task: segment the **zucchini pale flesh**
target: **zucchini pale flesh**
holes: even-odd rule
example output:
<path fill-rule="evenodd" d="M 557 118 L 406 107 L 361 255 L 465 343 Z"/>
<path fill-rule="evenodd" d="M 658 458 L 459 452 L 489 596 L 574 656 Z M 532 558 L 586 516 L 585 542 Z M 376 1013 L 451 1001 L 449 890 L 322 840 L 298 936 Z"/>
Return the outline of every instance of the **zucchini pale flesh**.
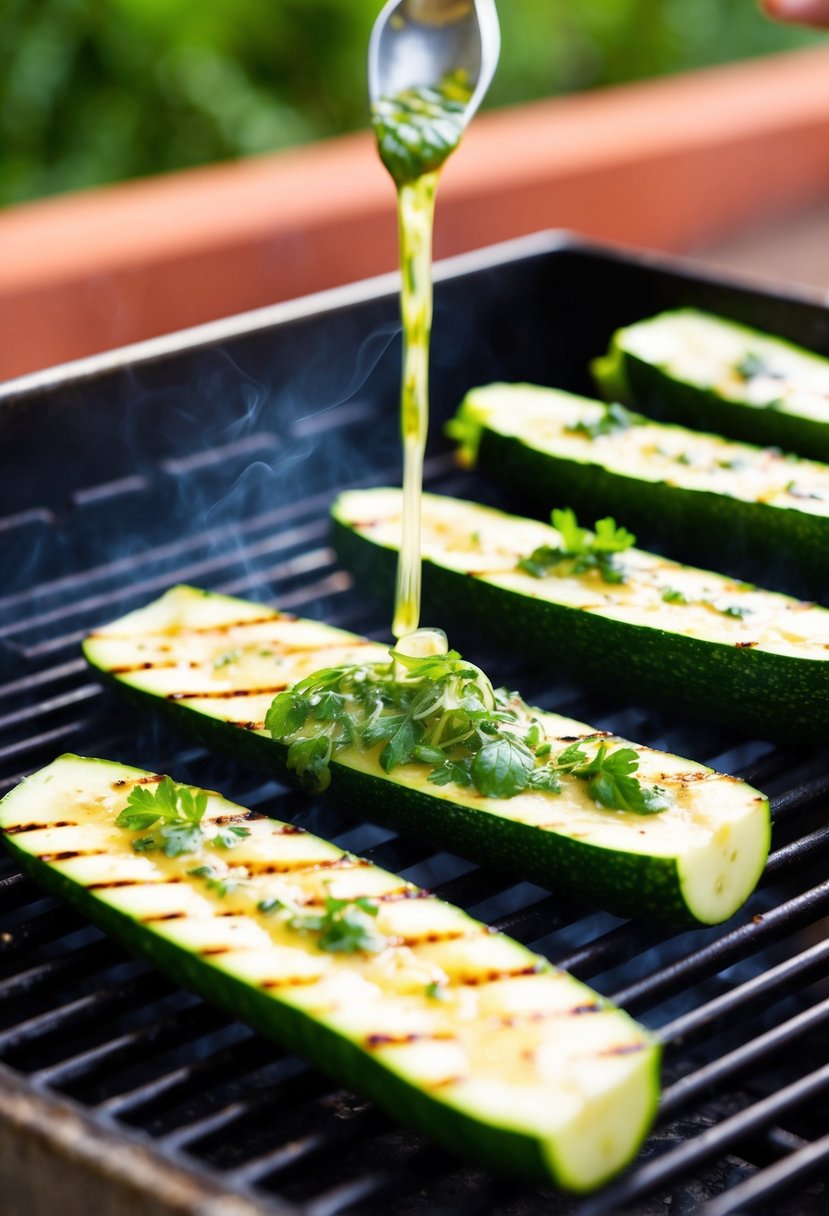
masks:
<path fill-rule="evenodd" d="M 568 779 L 559 795 L 533 789 L 509 798 L 485 797 L 473 788 L 429 783 L 427 766 L 412 761 L 385 772 L 378 760 L 380 745 L 366 751 L 353 746 L 333 754 L 330 793 L 349 810 L 551 887 L 569 891 L 621 915 L 639 915 L 674 923 L 716 923 L 729 917 L 749 896 L 762 872 L 769 841 L 768 803 L 764 796 L 742 782 L 690 761 L 634 745 L 642 781 L 666 789 L 672 805 L 653 815 L 603 809 L 592 800 L 583 781 Z M 284 774 L 288 748 L 270 737 L 263 724 L 274 695 L 313 671 L 339 664 L 389 658 L 386 648 L 320 623 L 288 617 L 263 606 L 179 586 L 158 600 L 89 636 L 84 647 L 87 660 L 142 704 L 167 709 L 189 732 L 262 768 Z M 604 738 L 590 727 L 559 715 L 534 712 L 555 751 L 578 739 L 593 753 Z"/>
<path fill-rule="evenodd" d="M 23 782 L 0 803 L 0 831 L 26 871 L 138 952 L 224 1008 L 308 1057 L 317 1065 L 447 1146 L 499 1168 L 553 1180 L 578 1192 L 597 1186 L 631 1159 L 647 1131 L 658 1099 L 659 1049 L 646 1031 L 579 982 L 524 947 L 416 887 L 314 836 L 209 795 L 202 823 L 207 830 L 196 853 L 135 852 L 136 833 L 115 823 L 134 788 L 157 789 L 160 777 L 105 761 L 64 756 Z M 372 910 L 371 935 L 350 952 L 333 949 L 307 920 L 332 900 Z M 242 824 L 247 833 L 230 852 L 207 842 L 212 831 Z"/>
<path fill-rule="evenodd" d="M 552 664 L 600 685 L 609 682 L 641 701 L 688 708 L 705 716 L 772 739 L 821 740 L 829 728 L 829 614 L 828 610 L 630 547 L 618 558 L 624 581 L 607 582 L 597 567 L 576 573 L 573 560 L 561 562 L 540 578 L 518 566 L 538 548 L 561 549 L 563 539 L 554 527 L 460 500 L 424 494 L 422 516 L 423 588 L 429 618 L 484 629 L 503 645 L 514 649 L 532 639 L 533 650 Z M 385 593 L 392 587 L 400 532 L 401 495 L 393 488 L 342 493 L 333 507 L 334 542 L 341 561 L 364 585 Z"/>
<path fill-rule="evenodd" d="M 748 561 L 761 566 L 766 585 L 819 600 L 829 598 L 829 466 L 656 421 L 559 390 L 519 384 L 495 384 L 470 391 L 449 428 L 461 444 L 461 458 L 510 487 L 519 499 L 548 514 L 552 507 L 569 505 L 590 521 L 608 513 L 623 521 L 643 539 L 664 544 L 674 557 L 730 571 Z"/>
<path fill-rule="evenodd" d="M 691 309 L 663 313 L 615 332 L 607 355 L 595 360 L 591 369 L 604 396 L 642 410 L 648 415 L 764 445 L 773 445 L 824 461 L 829 460 L 829 360 L 783 340 L 717 316 Z"/>

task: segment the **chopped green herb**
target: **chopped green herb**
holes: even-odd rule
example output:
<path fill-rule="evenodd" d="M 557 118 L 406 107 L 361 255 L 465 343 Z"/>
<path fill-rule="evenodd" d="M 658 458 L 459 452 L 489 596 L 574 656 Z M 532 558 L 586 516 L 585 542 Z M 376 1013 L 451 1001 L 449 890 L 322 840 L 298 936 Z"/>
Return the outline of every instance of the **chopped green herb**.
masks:
<path fill-rule="evenodd" d="M 667 603 L 686 604 L 689 602 L 687 596 L 680 590 L 673 588 L 665 588 L 662 592 L 661 599 Z"/>
<path fill-rule="evenodd" d="M 623 405 L 614 402 L 605 406 L 603 415 L 595 422 L 580 421 L 570 426 L 564 427 L 567 432 L 584 434 L 592 439 L 626 430 L 642 421 L 641 416 L 637 415 L 626 409 Z"/>
<path fill-rule="evenodd" d="M 136 853 L 162 850 L 170 858 L 197 851 L 205 844 L 205 833 L 202 827 L 202 822 L 207 806 L 208 796 L 206 792 L 178 784 L 166 775 L 154 788 L 138 785 L 131 790 L 125 807 L 115 821 L 117 826 L 140 832 L 153 828 L 157 830 L 134 840 L 131 845 Z M 248 829 L 237 825 L 222 825 L 211 843 L 223 848 L 231 848 L 250 833 Z"/>
<path fill-rule="evenodd" d="M 788 482 L 784 488 L 786 493 L 793 497 L 803 500 L 808 500 L 823 501 L 824 496 L 822 494 L 810 491 L 799 486 L 796 481 L 793 480 Z"/>
<path fill-rule="evenodd" d="M 440 1001 L 444 1001 L 448 998 L 447 986 L 443 983 L 437 981 L 433 981 L 427 985 L 425 990 L 426 996 L 430 999 Z"/>
<path fill-rule="evenodd" d="M 648 812 L 669 805 L 665 796 L 660 803 L 632 775 L 638 765 L 637 753 L 625 748 L 625 781 L 613 784 L 618 751 L 611 753 L 596 767 L 580 744 L 571 744 L 553 757 L 553 743 L 545 737 L 540 722 L 529 716 L 523 703 L 513 694 L 494 689 L 484 673 L 455 652 L 415 659 L 392 649 L 392 662 L 337 667 L 316 672 L 274 699 L 265 721 L 274 738 L 288 745 L 288 763 L 307 788 L 324 789 L 330 779 L 329 762 L 341 747 L 379 748 L 378 761 L 387 773 L 404 764 L 418 763 L 428 766 L 430 784 L 472 787 L 488 798 L 510 798 L 528 789 L 560 794 L 565 778 L 585 779 L 595 800 L 607 808 Z"/>
<path fill-rule="evenodd" d="M 735 366 L 736 373 L 744 380 L 748 380 L 758 377 L 781 378 L 781 374 L 774 371 L 763 357 L 754 352 L 747 352 L 738 362 Z"/>
<path fill-rule="evenodd" d="M 250 877 L 247 871 L 240 867 L 230 873 L 222 874 L 209 865 L 203 865 L 187 871 L 189 876 L 205 878 L 205 885 L 208 890 L 214 892 L 221 898 L 241 888 Z"/>
<path fill-rule="evenodd" d="M 471 95 L 466 72 L 447 75 L 438 87 L 409 88 L 391 97 L 382 97 L 372 105 L 371 119 L 377 139 L 380 158 L 398 186 L 412 182 L 426 174 L 437 171 L 459 143 L 465 127 L 467 105 Z"/>
<path fill-rule="evenodd" d="M 725 615 L 733 618 L 742 619 L 751 614 L 751 607 L 732 604 L 725 607 L 716 609 Z"/>
<path fill-rule="evenodd" d="M 518 568 L 538 579 L 544 577 L 563 563 L 569 563 L 562 573 L 576 575 L 597 570 L 605 583 L 616 584 L 624 582 L 626 574 L 617 556 L 635 544 L 636 537 L 622 526 L 618 527 L 611 516 L 596 521 L 594 534 L 580 527 L 573 511 L 568 509 L 552 511 L 552 522 L 563 538 L 561 547 L 540 546 L 531 555 L 518 561 Z"/>
<path fill-rule="evenodd" d="M 213 663 L 214 669 L 220 669 L 238 662 L 243 653 L 240 649 L 234 649 L 217 656 Z"/>

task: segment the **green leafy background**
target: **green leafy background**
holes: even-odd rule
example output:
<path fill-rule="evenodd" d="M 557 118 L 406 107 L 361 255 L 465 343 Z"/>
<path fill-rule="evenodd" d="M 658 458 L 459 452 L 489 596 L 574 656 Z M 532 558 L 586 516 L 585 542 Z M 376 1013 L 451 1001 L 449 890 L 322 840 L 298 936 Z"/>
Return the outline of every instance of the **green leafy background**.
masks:
<path fill-rule="evenodd" d="M 367 39 L 381 0 L 0 0 L 0 204 L 212 161 L 278 149 L 366 126 L 365 71 Z M 500 0 L 503 57 L 488 104 L 502 105 L 752 56 L 808 44 L 821 36 L 777 26 L 762 17 L 753 0 Z"/>

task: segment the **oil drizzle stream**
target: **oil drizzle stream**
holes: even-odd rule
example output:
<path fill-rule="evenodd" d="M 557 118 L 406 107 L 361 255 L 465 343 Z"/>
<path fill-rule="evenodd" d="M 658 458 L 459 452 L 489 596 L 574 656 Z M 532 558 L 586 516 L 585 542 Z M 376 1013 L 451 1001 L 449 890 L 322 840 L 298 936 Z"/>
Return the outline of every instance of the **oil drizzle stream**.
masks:
<path fill-rule="evenodd" d="M 382 98 L 371 108 L 381 159 L 396 182 L 401 270 L 401 316 L 403 331 L 403 359 L 401 393 L 401 434 L 403 449 L 403 516 L 392 631 L 397 639 L 414 632 L 419 626 L 421 590 L 420 523 L 423 462 L 428 428 L 429 406 L 428 372 L 433 300 L 431 260 L 435 198 L 440 168 L 459 142 L 464 129 L 466 106 L 471 93 L 465 77 L 455 73 L 435 88 L 412 88 L 392 98 Z"/>

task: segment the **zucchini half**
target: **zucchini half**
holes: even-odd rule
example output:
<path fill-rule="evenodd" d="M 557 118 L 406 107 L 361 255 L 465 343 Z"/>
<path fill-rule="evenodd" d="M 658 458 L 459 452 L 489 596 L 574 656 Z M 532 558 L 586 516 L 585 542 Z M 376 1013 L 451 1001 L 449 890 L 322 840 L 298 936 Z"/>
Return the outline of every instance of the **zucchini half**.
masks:
<path fill-rule="evenodd" d="M 651 1124 L 658 1099 L 659 1048 L 646 1030 L 584 985 L 516 942 L 395 876 L 324 841 L 210 794 L 202 825 L 243 825 L 249 834 L 229 852 L 207 844 L 183 857 L 133 851 L 136 833 L 115 823 L 136 785 L 152 789 L 161 777 L 111 762 L 65 755 L 27 779 L 0 802 L 0 833 L 26 871 L 131 948 L 220 1006 L 307 1057 L 315 1064 L 444 1145 L 501 1169 L 549 1179 L 577 1192 L 598 1186 L 632 1159 Z M 299 927 L 288 910 L 265 912 L 259 905 L 279 901 L 318 916 L 328 899 L 372 901 L 373 951 L 331 952 L 321 947 L 321 934 Z M 215 875 L 209 883 L 191 871 L 202 868 Z"/>
<path fill-rule="evenodd" d="M 762 565 L 764 581 L 776 589 L 820 600 L 829 598 L 829 466 L 707 434 L 647 420 L 640 415 L 615 413 L 612 407 L 555 389 L 519 384 L 494 384 L 470 391 L 447 431 L 461 443 L 460 459 L 497 479 L 546 515 L 552 507 L 567 504 L 590 520 L 611 513 L 642 537 L 665 545 L 674 557 L 729 571 L 749 560 Z"/>
<path fill-rule="evenodd" d="M 626 575 L 624 583 L 606 583 L 597 569 L 575 574 L 569 561 L 539 579 L 517 567 L 539 546 L 559 547 L 563 539 L 553 527 L 469 502 L 424 494 L 421 521 L 424 597 L 429 617 L 462 627 L 474 625 L 511 650 L 529 638 L 538 656 L 595 684 L 612 684 L 640 701 L 681 707 L 770 739 L 823 740 L 829 727 L 829 610 L 635 549 L 627 549 L 619 558 Z M 401 495 L 395 488 L 341 493 L 332 508 L 334 545 L 341 561 L 364 586 L 387 594 L 393 582 L 400 533 Z"/>
<path fill-rule="evenodd" d="M 714 315 L 688 308 L 664 313 L 619 330 L 612 337 L 608 354 L 594 361 L 591 370 L 604 397 L 641 409 L 651 416 L 761 444 L 773 445 L 824 461 L 829 460 L 829 360 L 786 341 Z"/>
<path fill-rule="evenodd" d="M 669 791 L 672 807 L 652 816 L 602 809 L 589 797 L 585 782 L 568 777 L 559 795 L 533 789 L 509 798 L 484 797 L 473 788 L 429 783 L 429 767 L 416 761 L 385 772 L 378 762 L 380 746 L 364 751 L 354 747 L 335 752 L 331 765 L 331 794 L 350 811 L 554 889 L 566 890 L 620 915 L 643 916 L 674 924 L 717 923 L 728 918 L 749 896 L 762 872 L 769 844 L 768 799 L 745 783 L 684 759 L 637 746 L 640 779 Z M 273 740 L 263 726 L 273 696 L 312 671 L 342 663 L 389 659 L 385 647 L 319 623 L 288 617 L 260 605 L 178 586 L 153 603 L 90 635 L 83 648 L 90 663 L 141 704 L 165 710 L 207 745 L 219 747 L 263 769 L 286 776 L 287 746 Z M 585 725 L 555 714 L 535 713 L 556 754 L 577 738 L 591 753 L 605 737 Z"/>

